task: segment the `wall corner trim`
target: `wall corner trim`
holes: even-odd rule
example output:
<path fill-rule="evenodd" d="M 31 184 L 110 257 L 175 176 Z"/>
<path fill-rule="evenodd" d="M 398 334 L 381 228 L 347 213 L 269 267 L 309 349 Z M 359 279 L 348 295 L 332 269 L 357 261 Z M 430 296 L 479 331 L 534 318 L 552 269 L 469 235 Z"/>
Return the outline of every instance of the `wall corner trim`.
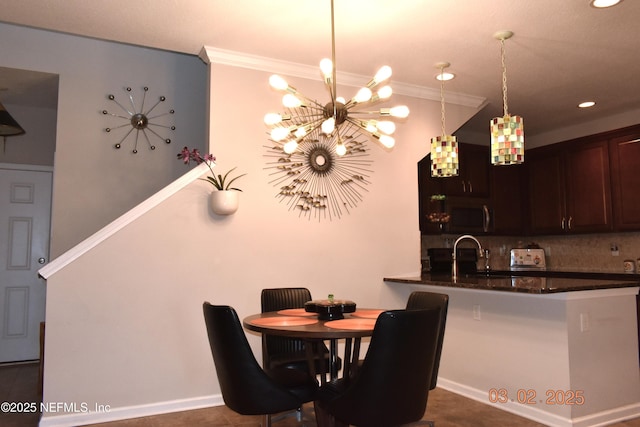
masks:
<path fill-rule="evenodd" d="M 56 258 L 38 271 L 38 273 L 42 278 L 47 279 L 60 270 L 126 226 L 131 223 L 192 182 L 196 180 L 204 173 L 208 170 L 206 164 L 202 163 L 179 178 L 121 216 L 89 237 Z"/>

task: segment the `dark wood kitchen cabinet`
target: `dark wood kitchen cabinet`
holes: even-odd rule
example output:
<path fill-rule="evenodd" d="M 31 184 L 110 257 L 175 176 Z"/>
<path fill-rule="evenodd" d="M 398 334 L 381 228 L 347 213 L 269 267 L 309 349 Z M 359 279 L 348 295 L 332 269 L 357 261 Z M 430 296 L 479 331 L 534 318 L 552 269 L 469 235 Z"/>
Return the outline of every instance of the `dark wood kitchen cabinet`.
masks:
<path fill-rule="evenodd" d="M 447 198 L 454 198 L 459 202 L 467 198 L 488 198 L 490 191 L 489 173 L 490 169 L 490 152 L 488 147 L 471 144 L 459 144 L 459 175 L 454 177 L 432 177 L 430 155 L 426 156 L 418 162 L 419 217 L 420 230 L 424 234 L 439 234 L 445 231 L 445 227 L 430 221 L 428 215 L 432 213 L 444 212 L 446 203 L 442 200 L 432 200 L 431 195 L 443 195 Z"/>
<path fill-rule="evenodd" d="M 625 231 L 640 230 L 640 127 L 627 135 L 612 138 L 609 142 L 609 152 L 611 163 L 612 201 L 613 208 L 614 228 L 618 231 Z"/>
<path fill-rule="evenodd" d="M 525 233 L 526 217 L 526 205 L 528 193 L 526 184 L 525 165 L 520 163 L 519 165 L 511 165 L 491 166 L 490 182 L 491 188 L 491 198 L 493 233 L 499 235 L 521 235 Z"/>
<path fill-rule="evenodd" d="M 472 144 L 459 143 L 459 175 L 455 177 L 438 178 L 442 181 L 442 193 L 448 196 L 467 197 L 488 197 L 490 192 L 489 176 L 490 160 L 490 152 L 489 147 Z"/>
<path fill-rule="evenodd" d="M 429 154 L 418 162 L 418 180 L 419 214 L 419 226 L 422 234 L 440 234 L 442 231 L 439 224 L 431 222 L 428 217 L 429 212 L 442 212 L 445 206 L 439 201 L 431 201 L 431 195 L 442 194 L 442 178 L 435 178 L 431 176 L 431 162 Z"/>
<path fill-rule="evenodd" d="M 599 138 L 578 139 L 531 150 L 526 155 L 525 162 L 527 166 L 529 183 L 530 231 L 533 234 L 553 234 L 613 231 L 608 140 Z"/>

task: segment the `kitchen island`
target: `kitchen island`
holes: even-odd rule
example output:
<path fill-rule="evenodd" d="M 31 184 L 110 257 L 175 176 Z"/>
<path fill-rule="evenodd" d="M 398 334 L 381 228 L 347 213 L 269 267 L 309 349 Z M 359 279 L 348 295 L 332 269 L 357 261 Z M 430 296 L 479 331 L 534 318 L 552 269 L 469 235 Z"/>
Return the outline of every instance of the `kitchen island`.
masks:
<path fill-rule="evenodd" d="M 445 338 L 437 386 L 551 426 L 587 426 L 604 425 L 624 419 L 640 417 L 640 371 L 639 367 L 636 301 L 640 283 L 632 281 L 560 277 L 505 276 L 458 276 L 455 281 L 446 275 L 398 278 L 384 278 L 385 282 L 404 299 L 414 290 L 447 293 L 450 299 Z"/>

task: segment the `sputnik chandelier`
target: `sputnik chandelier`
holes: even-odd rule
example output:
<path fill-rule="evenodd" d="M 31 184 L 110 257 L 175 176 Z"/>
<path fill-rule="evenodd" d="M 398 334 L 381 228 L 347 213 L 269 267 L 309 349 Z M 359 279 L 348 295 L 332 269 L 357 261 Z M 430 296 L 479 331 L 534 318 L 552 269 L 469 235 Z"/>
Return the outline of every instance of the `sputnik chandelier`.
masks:
<path fill-rule="evenodd" d="M 271 181 L 275 185 L 281 185 L 278 196 L 289 199 L 290 205 L 309 215 L 315 211 L 329 212 L 329 218 L 335 216 L 340 217 L 343 208 L 353 207 L 361 199 L 360 192 L 367 183 L 366 167 L 372 162 L 361 158 L 366 155 L 365 136 L 372 138 L 389 150 L 396 144 L 392 135 L 397 127 L 393 119 L 405 119 L 410 112 L 407 106 L 384 108 L 373 111 L 367 110 L 371 105 L 388 100 L 392 94 L 392 89 L 387 83 L 392 74 L 390 66 L 382 66 L 374 77 L 349 100 L 337 96 L 336 81 L 334 1 L 331 0 L 331 25 L 332 59 L 325 58 L 320 63 L 320 71 L 331 100 L 325 105 L 307 97 L 291 86 L 281 76 L 272 75 L 269 80 L 271 87 L 285 93 L 282 99 L 285 113 L 267 113 L 264 118 L 265 124 L 271 128 L 270 139 L 275 145 L 268 147 L 270 156 L 276 157 L 270 167 L 276 170 L 273 174 L 281 176 Z"/>
<path fill-rule="evenodd" d="M 494 34 L 494 38 L 498 39 L 501 43 L 502 86 L 503 102 L 503 116 L 494 118 L 490 120 L 491 146 L 491 162 L 495 165 L 504 165 L 519 164 L 524 162 L 524 131 L 523 118 L 520 116 L 511 116 L 508 111 L 507 92 L 507 73 L 505 57 L 505 41 L 513 36 L 513 32 L 509 31 L 500 31 Z"/>

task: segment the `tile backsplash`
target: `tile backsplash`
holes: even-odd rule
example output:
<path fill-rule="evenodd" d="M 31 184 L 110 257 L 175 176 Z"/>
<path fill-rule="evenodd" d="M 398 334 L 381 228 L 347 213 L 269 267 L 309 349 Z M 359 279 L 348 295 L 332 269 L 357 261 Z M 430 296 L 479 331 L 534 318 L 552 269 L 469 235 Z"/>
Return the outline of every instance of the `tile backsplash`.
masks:
<path fill-rule="evenodd" d="M 640 256 L 640 233 L 588 234 L 557 236 L 535 236 L 523 237 L 474 235 L 484 247 L 491 250 L 490 267 L 495 270 L 509 270 L 510 252 L 512 248 L 524 247 L 532 243 L 539 245 L 546 253 L 547 268 L 551 270 L 617 273 L 624 273 L 624 260 L 633 260 L 635 265 Z M 421 256 L 423 260 L 427 258 L 427 249 L 431 247 L 453 247 L 453 243 L 460 235 L 423 235 Z M 459 247 L 473 247 L 473 242 L 467 240 L 460 242 Z M 612 251 L 612 245 L 619 251 L 616 256 Z M 484 264 L 482 259 L 479 265 Z"/>

